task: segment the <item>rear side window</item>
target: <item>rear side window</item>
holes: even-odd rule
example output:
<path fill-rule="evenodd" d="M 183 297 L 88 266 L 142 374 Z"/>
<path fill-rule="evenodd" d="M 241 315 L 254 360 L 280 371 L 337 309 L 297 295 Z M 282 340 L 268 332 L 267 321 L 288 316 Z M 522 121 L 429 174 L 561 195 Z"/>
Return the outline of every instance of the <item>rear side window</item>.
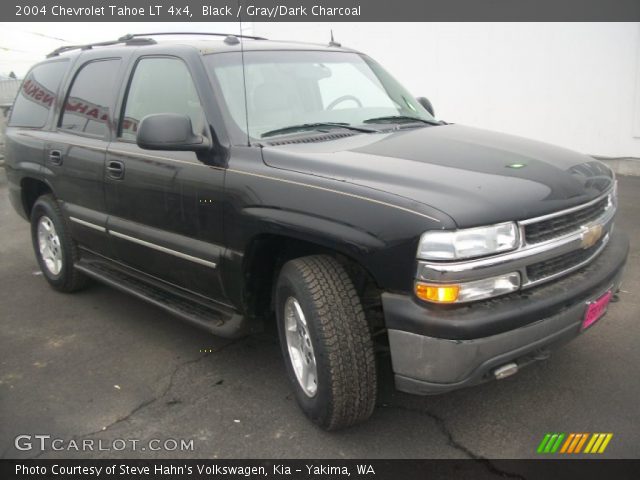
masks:
<path fill-rule="evenodd" d="M 194 132 L 201 133 L 206 123 L 204 114 L 190 73 L 184 62 L 176 58 L 162 57 L 148 57 L 140 60 L 135 68 L 128 92 L 120 129 L 120 136 L 127 140 L 135 140 L 139 123 L 146 115 L 160 113 L 175 113 L 190 116 Z"/>
<path fill-rule="evenodd" d="M 68 61 L 56 61 L 35 66 L 28 74 L 22 84 L 15 100 L 9 122 L 9 126 L 41 128 L 45 125 L 50 111 L 54 105 L 61 80 L 65 73 L 68 65 Z"/>
<path fill-rule="evenodd" d="M 68 93 L 59 126 L 62 129 L 103 137 L 108 130 L 108 123 L 111 116 L 111 110 L 117 91 L 116 79 L 120 64 L 120 59 L 110 59 L 90 62 L 84 65 L 77 74 Z"/>

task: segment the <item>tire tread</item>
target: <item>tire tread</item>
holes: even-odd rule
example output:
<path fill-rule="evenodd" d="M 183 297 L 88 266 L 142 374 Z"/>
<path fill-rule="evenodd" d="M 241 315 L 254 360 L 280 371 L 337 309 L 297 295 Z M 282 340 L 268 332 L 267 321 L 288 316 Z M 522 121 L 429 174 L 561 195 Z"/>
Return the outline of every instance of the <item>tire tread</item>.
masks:
<path fill-rule="evenodd" d="M 377 376 L 373 344 L 367 321 L 357 292 L 345 268 L 333 257 L 326 255 L 315 255 L 292 260 L 288 265 L 300 275 L 313 303 L 313 315 L 318 327 L 319 340 L 324 346 L 328 360 L 329 376 L 331 380 L 331 398 L 328 418 L 320 419 L 321 426 L 328 430 L 335 430 L 356 424 L 369 418 L 375 407 L 377 387 Z"/>

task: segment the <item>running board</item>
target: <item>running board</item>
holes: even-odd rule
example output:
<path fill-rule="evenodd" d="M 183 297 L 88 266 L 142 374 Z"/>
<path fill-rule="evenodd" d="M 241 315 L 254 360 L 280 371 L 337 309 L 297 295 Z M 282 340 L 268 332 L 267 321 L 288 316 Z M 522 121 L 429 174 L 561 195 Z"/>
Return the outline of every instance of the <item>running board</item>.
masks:
<path fill-rule="evenodd" d="M 212 301 L 209 305 L 197 298 L 190 299 L 188 295 L 184 293 L 172 292 L 170 288 L 162 288 L 147 281 L 142 280 L 133 274 L 129 274 L 120 268 L 114 267 L 104 261 L 82 259 L 74 265 L 77 270 L 92 278 L 161 308 L 187 322 L 204 329 L 218 336 L 228 338 L 238 338 L 252 333 L 252 329 L 245 317 L 237 313 L 216 308 Z"/>

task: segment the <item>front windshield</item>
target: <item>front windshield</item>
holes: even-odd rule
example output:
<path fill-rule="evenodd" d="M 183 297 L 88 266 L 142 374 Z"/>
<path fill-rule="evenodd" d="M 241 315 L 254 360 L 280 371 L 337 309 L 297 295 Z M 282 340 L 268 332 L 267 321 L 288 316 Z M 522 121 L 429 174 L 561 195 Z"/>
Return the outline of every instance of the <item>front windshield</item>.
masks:
<path fill-rule="evenodd" d="M 405 122 L 414 118 L 418 121 L 434 122 L 434 118 L 394 79 L 378 64 L 366 56 L 354 53 L 327 51 L 244 51 L 245 79 L 242 75 L 242 55 L 238 52 L 214 54 L 205 57 L 209 69 L 220 92 L 228 112 L 236 125 L 244 134 L 256 139 L 277 134 L 286 134 L 292 132 L 280 130 L 303 125 L 332 123 L 348 126 L 370 126 L 378 119 L 401 116 Z"/>

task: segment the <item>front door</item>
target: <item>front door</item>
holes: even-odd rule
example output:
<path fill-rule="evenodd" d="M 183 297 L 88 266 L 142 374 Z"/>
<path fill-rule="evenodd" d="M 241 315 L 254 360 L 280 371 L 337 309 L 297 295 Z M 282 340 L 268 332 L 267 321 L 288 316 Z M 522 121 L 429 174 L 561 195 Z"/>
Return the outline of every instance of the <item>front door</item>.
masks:
<path fill-rule="evenodd" d="M 135 144 L 138 123 L 147 115 L 158 113 L 175 113 L 189 115 L 196 133 L 202 133 L 208 126 L 189 68 L 183 60 L 168 56 L 146 56 L 139 59 L 133 68 L 128 88 L 123 101 L 117 137 L 109 146 L 105 166 L 105 195 L 109 216 L 108 227 L 112 244 L 119 261 L 135 269 L 176 286 L 224 302 L 224 296 L 219 274 L 222 255 L 222 199 L 224 170 L 203 164 L 193 152 L 172 152 L 143 150 Z"/>

